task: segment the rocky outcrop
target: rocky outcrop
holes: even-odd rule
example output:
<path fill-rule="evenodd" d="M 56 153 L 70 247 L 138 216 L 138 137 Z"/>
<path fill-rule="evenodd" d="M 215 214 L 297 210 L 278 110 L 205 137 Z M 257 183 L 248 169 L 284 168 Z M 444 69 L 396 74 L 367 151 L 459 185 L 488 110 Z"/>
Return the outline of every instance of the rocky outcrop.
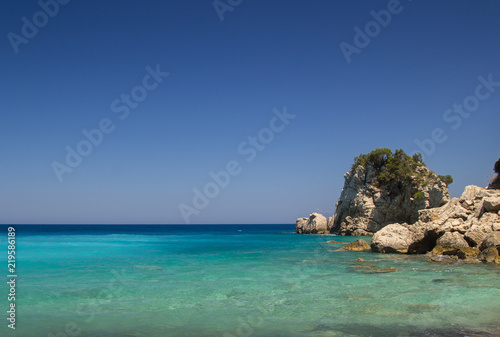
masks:
<path fill-rule="evenodd" d="M 301 218 L 297 219 L 296 224 L 296 233 L 301 234 L 325 234 L 330 233 L 330 229 L 328 227 L 327 223 L 327 219 L 322 215 L 318 213 L 313 213 L 307 218 Z"/>
<path fill-rule="evenodd" d="M 372 235 L 389 224 L 396 223 L 415 223 L 419 217 L 419 210 L 439 207 L 449 202 L 449 196 L 446 184 L 442 182 L 438 176 L 422 164 L 415 169 L 415 178 L 419 177 L 421 180 L 419 186 L 412 184 L 401 186 L 381 185 L 378 181 L 380 170 L 376 170 L 372 165 L 358 166 L 344 175 L 345 183 L 336 207 L 333 222 L 332 229 L 340 235 Z"/>
<path fill-rule="evenodd" d="M 376 252 L 387 253 L 407 253 L 411 244 L 414 242 L 413 234 L 410 231 L 407 224 L 402 224 L 394 223 L 396 224 L 391 224 L 385 227 L 376 233 L 373 237 L 371 242 L 371 246 L 372 250 Z"/>
<path fill-rule="evenodd" d="M 500 258 L 496 258 L 494 250 L 500 250 L 500 217 L 495 208 L 489 207 L 491 201 L 500 198 L 500 190 L 490 190 L 471 185 L 466 187 L 460 198 L 454 198 L 443 206 L 433 209 L 426 209 L 419 211 L 419 220 L 411 225 L 405 223 L 388 225 L 374 235 L 371 244 L 372 250 L 379 252 L 422 253 L 428 252 L 432 255 L 450 255 L 466 259 L 475 257 L 479 255 L 483 261 L 494 262 L 500 262 Z"/>

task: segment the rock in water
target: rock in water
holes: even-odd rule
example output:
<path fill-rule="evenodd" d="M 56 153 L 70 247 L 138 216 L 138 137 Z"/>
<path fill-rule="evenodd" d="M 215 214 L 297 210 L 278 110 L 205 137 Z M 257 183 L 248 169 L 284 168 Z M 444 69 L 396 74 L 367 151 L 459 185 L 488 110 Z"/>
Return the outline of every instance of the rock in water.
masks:
<path fill-rule="evenodd" d="M 327 225 L 327 219 L 322 215 L 318 213 L 313 213 L 307 218 L 301 218 L 297 219 L 296 224 L 296 233 L 301 234 L 327 234 L 331 232 Z"/>
<path fill-rule="evenodd" d="M 480 245 L 479 249 L 482 251 L 489 248 L 499 248 L 500 246 L 500 231 L 496 231 L 487 235 Z"/>
<path fill-rule="evenodd" d="M 433 255 L 457 255 L 461 248 L 470 248 L 467 242 L 461 234 L 457 232 L 447 232 L 439 238 L 438 238 L 435 246 L 432 252 Z"/>
<path fill-rule="evenodd" d="M 335 209 L 335 214 L 332 226 L 333 231 L 343 235 L 372 235 L 389 224 L 405 222 L 411 224 L 417 222 L 419 215 L 418 211 L 422 209 L 438 207 L 447 203 L 450 199 L 446 185 L 434 172 L 430 170 L 417 158 L 409 157 L 401 150 L 397 150 L 394 154 L 388 149 L 378 149 L 369 154 L 357 157 L 355 163 L 350 171 L 344 175 L 345 183 Z M 402 163 L 395 168 L 393 163 L 399 160 Z"/>
<path fill-rule="evenodd" d="M 483 250 L 480 255 L 481 260 L 484 262 L 492 263 L 496 263 L 499 264 L 500 262 L 500 256 L 498 250 L 495 248 L 490 248 Z"/>
<path fill-rule="evenodd" d="M 355 241 L 348 244 L 344 246 L 337 250 L 335 251 L 362 251 L 369 250 L 372 248 L 367 243 L 365 240 L 360 239 L 360 240 Z"/>
<path fill-rule="evenodd" d="M 408 227 L 397 223 L 386 226 L 375 234 L 372 239 L 371 243 L 371 247 L 373 251 L 377 252 L 388 253 L 407 253 L 411 244 L 415 243 L 414 242 L 413 236 Z"/>

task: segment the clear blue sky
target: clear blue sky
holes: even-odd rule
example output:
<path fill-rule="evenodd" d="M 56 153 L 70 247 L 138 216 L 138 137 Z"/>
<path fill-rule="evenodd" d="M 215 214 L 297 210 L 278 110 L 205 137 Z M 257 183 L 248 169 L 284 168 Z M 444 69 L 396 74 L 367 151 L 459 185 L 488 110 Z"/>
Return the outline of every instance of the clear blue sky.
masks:
<path fill-rule="evenodd" d="M 379 147 L 402 148 L 408 153 L 418 150 L 415 140 L 429 139 L 436 128 L 446 133 L 425 162 L 439 174 L 451 174 L 456 182 L 449 187 L 453 196 L 458 196 L 467 184 L 485 185 L 500 152 L 500 87 L 480 88 L 481 100 L 475 98 L 480 76 L 500 83 L 500 3 L 496 1 L 401 1 L 399 8 L 387 1 L 350 1 L 232 0 L 233 6 L 219 16 L 212 1 L 75 1 L 47 7 L 52 16 L 38 12 L 42 10 L 36 1 L 6 1 L 0 14 L 1 39 L 0 190 L 0 223 L 186 223 L 178 206 L 183 203 L 198 212 L 189 216 L 190 223 L 294 223 L 295 219 L 317 210 L 331 216 L 354 156 Z M 237 161 L 239 172 L 200 210 L 193 203 L 194 189 L 202 190 L 212 179 L 209 172 L 224 170 L 230 161 Z M 101 142 L 74 169 L 66 165 L 67 145 L 73 149 L 85 138 L 81 131 L 98 128 L 102 120 L 110 122 Z M 374 18 L 370 13 L 388 9 L 395 11 L 385 26 L 369 24 L 371 41 L 350 55 L 350 64 L 339 46 L 344 42 L 355 48 L 355 26 L 363 31 Z M 143 89 L 148 65 L 153 73 L 158 65 L 161 72 L 170 73 L 151 91 Z M 253 158 L 248 137 L 259 135 L 269 141 Z M 285 125 L 274 117 L 273 109 L 283 112 L 297 116 Z M 129 101 L 133 109 L 119 100 L 133 91 L 143 102 Z M 61 183 L 54 170 L 54 161 L 74 171 L 62 173 Z M 447 110 L 465 102 L 471 111 L 456 112 Z M 148 76 L 145 83 L 151 88 L 156 80 Z M 269 124 L 282 131 L 269 133 Z"/>

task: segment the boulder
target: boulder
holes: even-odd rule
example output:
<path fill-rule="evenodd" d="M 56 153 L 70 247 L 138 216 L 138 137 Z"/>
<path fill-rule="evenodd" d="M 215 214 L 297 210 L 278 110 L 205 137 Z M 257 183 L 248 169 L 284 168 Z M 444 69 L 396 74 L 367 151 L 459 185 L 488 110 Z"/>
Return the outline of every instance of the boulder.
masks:
<path fill-rule="evenodd" d="M 488 234 L 494 231 L 500 230 L 500 220 L 499 216 L 495 213 L 488 212 L 483 214 L 479 219 L 473 217 L 470 222 L 471 226 L 469 230 L 465 233 L 465 238 L 468 242 L 470 246 L 476 247 L 481 244 Z"/>
<path fill-rule="evenodd" d="M 481 252 L 480 257 L 483 262 L 494 263 L 500 263 L 500 256 L 498 250 L 495 248 L 487 248 Z"/>
<path fill-rule="evenodd" d="M 359 239 L 344 246 L 337 250 L 335 251 L 362 251 L 369 250 L 372 248 L 367 243 L 365 240 Z"/>
<path fill-rule="evenodd" d="M 301 218 L 297 219 L 296 224 L 296 233 L 301 234 L 324 234 L 331 233 L 327 225 L 327 219 L 322 215 L 318 213 L 312 213 L 309 218 Z"/>
<path fill-rule="evenodd" d="M 334 240 L 330 240 L 326 242 L 329 244 L 345 244 L 345 242 L 336 241 Z"/>
<path fill-rule="evenodd" d="M 482 242 L 479 248 L 482 251 L 489 248 L 496 248 L 500 247 L 500 233 L 498 230 L 487 235 Z"/>
<path fill-rule="evenodd" d="M 500 196 L 496 197 L 489 197 L 485 198 L 483 204 L 485 211 L 490 212 L 496 212 L 500 211 Z"/>
<path fill-rule="evenodd" d="M 461 259 L 473 259 L 478 257 L 480 253 L 481 253 L 479 249 L 472 247 L 462 247 L 464 248 L 459 248 L 456 253 L 457 257 Z"/>
<path fill-rule="evenodd" d="M 413 236 L 408 227 L 397 223 L 395 223 L 384 227 L 374 235 L 371 242 L 371 246 L 372 250 L 376 252 L 389 253 L 407 253 L 409 248 L 414 242 Z"/>
<path fill-rule="evenodd" d="M 457 232 L 447 232 L 439 238 L 438 239 L 436 243 L 436 246 L 440 246 L 446 248 L 450 248 L 455 249 L 469 247 L 468 243 L 467 242 L 461 234 Z"/>

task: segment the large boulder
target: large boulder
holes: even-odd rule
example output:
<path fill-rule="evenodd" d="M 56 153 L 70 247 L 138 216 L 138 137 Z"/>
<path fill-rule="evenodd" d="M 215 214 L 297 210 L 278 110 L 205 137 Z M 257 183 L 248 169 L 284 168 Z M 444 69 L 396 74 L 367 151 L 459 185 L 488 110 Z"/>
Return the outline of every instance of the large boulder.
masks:
<path fill-rule="evenodd" d="M 479 248 L 482 251 L 489 248 L 499 248 L 500 246 L 500 231 L 496 231 L 487 235 L 482 242 Z"/>
<path fill-rule="evenodd" d="M 432 251 L 432 255 L 458 255 L 459 251 L 464 248 L 470 248 L 467 242 L 464 238 L 463 235 L 457 232 L 447 232 L 439 238 L 438 238 L 435 246 Z M 468 254 L 468 250 L 462 251 L 464 255 Z"/>
<path fill-rule="evenodd" d="M 484 199 L 484 203 L 483 204 L 486 212 L 496 212 L 500 211 L 500 196 L 491 196 L 493 197 L 488 197 Z"/>
<path fill-rule="evenodd" d="M 480 218 L 472 218 L 470 222 L 471 224 L 470 228 L 465 234 L 465 238 L 469 243 L 470 246 L 476 247 L 480 245 L 486 237 L 489 234 L 495 231 L 500 231 L 500 216 L 495 213 L 488 212 L 483 214 Z"/>
<path fill-rule="evenodd" d="M 469 247 L 468 243 L 467 242 L 461 234 L 457 232 L 446 232 L 444 235 L 437 239 L 436 246 L 439 246 L 447 248 L 462 248 Z"/>
<path fill-rule="evenodd" d="M 412 233 L 407 226 L 401 224 L 395 223 L 384 227 L 374 235 L 371 242 L 371 246 L 372 250 L 376 252 L 389 253 L 408 253 L 409 248 L 414 242 L 413 234 Z"/>
<path fill-rule="evenodd" d="M 495 248 L 490 248 L 483 250 L 480 255 L 481 260 L 485 262 L 492 263 L 500 263 L 500 256 L 498 250 Z"/>
<path fill-rule="evenodd" d="M 330 233 L 330 229 L 328 227 L 328 223 L 326 218 L 322 215 L 318 213 L 313 213 L 307 218 L 301 218 L 297 219 L 296 224 L 296 233 L 301 234 L 325 234 Z"/>

